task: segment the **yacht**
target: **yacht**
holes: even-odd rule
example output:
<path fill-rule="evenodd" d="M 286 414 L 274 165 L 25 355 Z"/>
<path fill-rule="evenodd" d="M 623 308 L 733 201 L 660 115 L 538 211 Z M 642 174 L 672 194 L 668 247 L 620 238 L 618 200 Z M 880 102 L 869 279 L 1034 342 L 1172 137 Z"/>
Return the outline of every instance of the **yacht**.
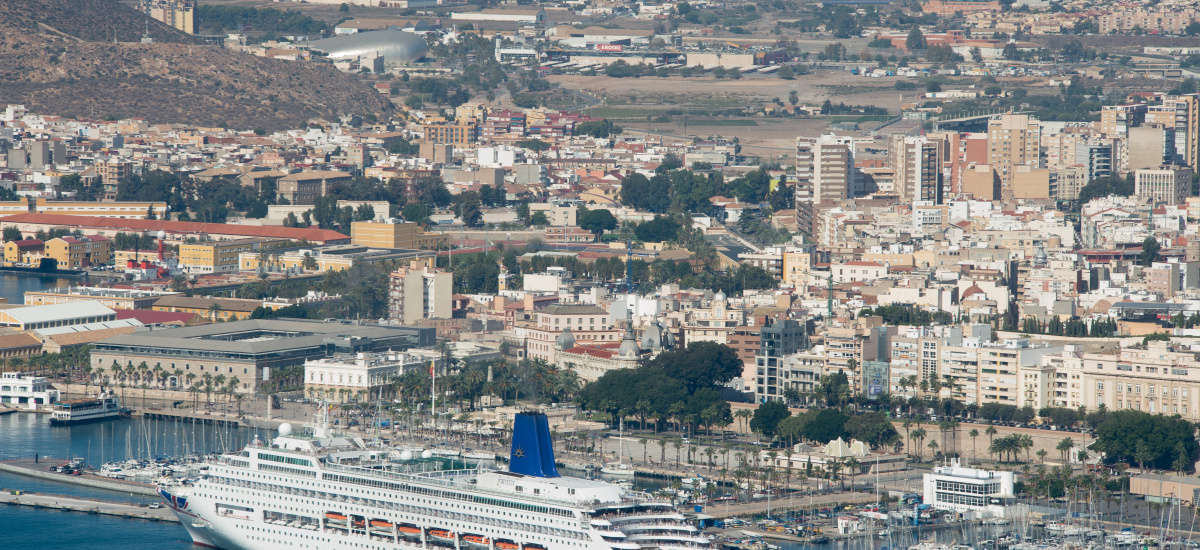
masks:
<path fill-rule="evenodd" d="M 103 391 L 96 397 L 61 401 L 55 404 L 49 421 L 52 426 L 66 426 L 111 419 L 120 417 L 123 413 L 120 404 L 120 400 L 112 391 Z"/>
<path fill-rule="evenodd" d="M 450 461 L 429 456 L 423 462 L 415 460 L 411 452 L 395 454 L 356 438 L 332 436 L 324 418 L 307 434 L 292 433 L 290 424 L 280 425 L 279 435 L 268 444 L 256 441 L 237 453 L 220 456 L 209 465 L 206 474 L 192 484 L 159 485 L 159 492 L 197 544 L 229 550 L 466 550 L 711 550 L 712 542 L 667 502 L 608 483 L 558 475 L 546 415 L 522 412 L 515 417 L 508 469 L 438 469 Z"/>

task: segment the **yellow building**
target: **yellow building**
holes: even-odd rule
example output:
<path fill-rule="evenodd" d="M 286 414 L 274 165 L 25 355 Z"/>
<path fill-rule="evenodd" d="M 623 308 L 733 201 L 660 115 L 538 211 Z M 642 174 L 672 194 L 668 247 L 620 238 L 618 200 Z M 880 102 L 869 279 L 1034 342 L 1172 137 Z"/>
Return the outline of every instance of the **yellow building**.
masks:
<path fill-rule="evenodd" d="M 352 222 L 352 240 L 354 244 L 377 248 L 408 249 L 432 249 L 444 246 L 450 242 L 447 234 L 426 234 L 419 224 L 412 222 L 403 222 L 396 220 L 386 220 L 382 221 L 366 221 Z"/>
<path fill-rule="evenodd" d="M 66 236 L 45 241 L 45 256 L 56 260 L 59 269 L 80 269 L 95 265 L 102 265 L 110 263 L 112 243 L 105 237 L 98 235 L 77 237 Z"/>
<path fill-rule="evenodd" d="M 107 217 L 130 219 L 145 219 L 148 213 L 153 210 L 157 219 L 164 219 L 169 209 L 165 202 L 87 202 L 65 201 L 48 201 L 44 199 L 37 199 L 36 206 L 36 212 L 50 214 Z"/>
<path fill-rule="evenodd" d="M 9 267 L 21 264 L 37 264 L 44 255 L 45 245 L 42 240 L 34 239 L 25 239 L 18 241 L 11 241 L 4 244 L 4 264 Z"/>
<path fill-rule="evenodd" d="M 142 9 L 148 16 L 176 29 L 189 34 L 196 34 L 195 18 L 196 0 L 142 0 Z"/>
<path fill-rule="evenodd" d="M 214 273 L 235 272 L 239 270 L 239 256 L 244 253 L 259 253 L 264 246 L 269 248 L 271 244 L 286 242 L 266 239 L 251 238 L 226 241 L 218 241 L 181 244 L 179 248 L 179 258 L 180 266 L 189 273 Z"/>

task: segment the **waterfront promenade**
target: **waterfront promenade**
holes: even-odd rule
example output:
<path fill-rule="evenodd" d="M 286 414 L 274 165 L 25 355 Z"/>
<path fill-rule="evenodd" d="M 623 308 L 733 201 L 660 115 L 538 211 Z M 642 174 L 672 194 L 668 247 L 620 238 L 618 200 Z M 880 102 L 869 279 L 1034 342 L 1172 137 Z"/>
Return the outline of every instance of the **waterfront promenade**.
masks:
<path fill-rule="evenodd" d="M 37 462 L 31 459 L 21 459 L 4 461 L 0 462 L 0 471 L 37 478 L 54 482 L 67 483 L 101 489 L 151 496 L 159 496 L 153 485 L 103 477 L 85 473 L 81 475 L 70 475 L 49 471 L 50 466 L 67 462 L 67 459 L 59 459 L 43 457 Z"/>
<path fill-rule="evenodd" d="M 9 505 L 77 512 L 157 521 L 179 522 L 178 518 L 167 508 L 152 508 L 125 503 L 95 499 L 88 499 L 59 495 L 7 490 L 0 490 L 0 503 Z"/>

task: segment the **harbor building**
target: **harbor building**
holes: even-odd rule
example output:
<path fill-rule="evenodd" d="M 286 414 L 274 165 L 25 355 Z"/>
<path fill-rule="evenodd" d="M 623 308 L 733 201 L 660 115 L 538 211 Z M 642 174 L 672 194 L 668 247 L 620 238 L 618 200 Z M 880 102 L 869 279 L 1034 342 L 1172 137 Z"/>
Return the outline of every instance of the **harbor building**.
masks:
<path fill-rule="evenodd" d="M 360 352 L 354 355 L 343 355 L 306 361 L 304 367 L 305 395 L 313 399 L 327 400 L 341 403 L 359 401 L 371 401 L 377 399 L 395 399 L 396 393 L 395 378 L 415 369 L 441 366 L 442 357 L 391 351 L 378 353 Z"/>
<path fill-rule="evenodd" d="M 34 411 L 40 405 L 48 405 L 58 402 L 60 394 L 59 390 L 52 388 L 47 378 L 34 376 L 26 376 L 18 372 L 5 372 L 0 377 L 0 405 L 22 406 Z"/>
<path fill-rule="evenodd" d="M 23 330 L 33 330 L 96 323 L 116 320 L 116 311 L 96 301 L 82 301 L 77 303 L 65 303 L 37 306 L 17 307 L 0 310 L 0 326 L 14 327 Z"/>
<path fill-rule="evenodd" d="M 432 346 L 436 338 L 436 328 L 351 324 L 296 319 L 270 320 L 259 319 L 155 330 L 146 330 L 114 337 L 96 343 L 91 354 L 91 364 L 96 373 L 116 366 L 137 365 L 143 362 L 176 373 L 168 381 L 172 387 L 186 387 L 192 384 L 202 384 L 204 376 L 224 375 L 227 381 L 237 377 L 237 393 L 253 393 L 259 382 L 269 380 L 271 369 L 304 365 L 306 361 L 341 353 L 375 352 Z"/>
<path fill-rule="evenodd" d="M 936 509 L 957 512 L 969 519 L 978 519 L 990 517 L 1011 517 L 1017 510 L 1013 487 L 1014 483 L 1014 473 L 1010 471 L 994 471 L 960 466 L 956 458 L 947 466 L 936 466 L 931 473 L 923 474 L 924 503 Z"/>
<path fill-rule="evenodd" d="M 97 302 L 112 309 L 139 310 L 149 310 L 160 298 L 182 295 L 176 292 L 142 289 L 72 286 L 51 288 L 39 291 L 27 291 L 24 296 L 25 304 L 31 306 L 72 303 L 85 302 Z"/>

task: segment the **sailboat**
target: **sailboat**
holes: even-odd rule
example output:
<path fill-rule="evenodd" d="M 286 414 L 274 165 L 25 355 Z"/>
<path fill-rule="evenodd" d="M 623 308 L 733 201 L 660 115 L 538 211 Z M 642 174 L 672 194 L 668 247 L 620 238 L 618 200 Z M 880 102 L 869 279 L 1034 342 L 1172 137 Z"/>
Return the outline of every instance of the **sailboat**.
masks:
<path fill-rule="evenodd" d="M 634 477 L 635 473 L 631 464 L 627 464 L 623 462 L 624 454 L 623 444 L 624 440 L 623 435 L 623 417 L 619 423 L 619 445 L 618 458 L 617 462 L 605 464 L 600 470 L 601 473 L 606 475 L 624 477 Z"/>

